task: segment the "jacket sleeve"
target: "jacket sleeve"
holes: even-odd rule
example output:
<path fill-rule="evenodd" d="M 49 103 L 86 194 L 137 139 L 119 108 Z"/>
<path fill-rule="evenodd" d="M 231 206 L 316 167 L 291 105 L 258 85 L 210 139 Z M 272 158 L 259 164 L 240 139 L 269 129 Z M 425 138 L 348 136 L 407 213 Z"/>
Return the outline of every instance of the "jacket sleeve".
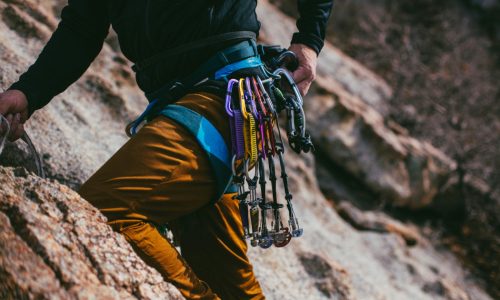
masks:
<path fill-rule="evenodd" d="M 36 61 L 20 78 L 18 82 L 14 83 L 9 89 L 21 90 L 28 98 L 30 114 L 47 104 L 52 98 L 63 91 L 83 74 L 101 50 L 110 26 L 105 1 L 99 0 L 70 0 L 67 6 L 63 9 L 60 23 Z"/>
<path fill-rule="evenodd" d="M 297 22 L 297 27 L 299 31 L 293 35 L 292 43 L 300 43 L 309 46 L 319 54 L 324 44 L 326 24 L 330 16 L 334 0 L 298 0 L 298 9 L 300 16 Z"/>

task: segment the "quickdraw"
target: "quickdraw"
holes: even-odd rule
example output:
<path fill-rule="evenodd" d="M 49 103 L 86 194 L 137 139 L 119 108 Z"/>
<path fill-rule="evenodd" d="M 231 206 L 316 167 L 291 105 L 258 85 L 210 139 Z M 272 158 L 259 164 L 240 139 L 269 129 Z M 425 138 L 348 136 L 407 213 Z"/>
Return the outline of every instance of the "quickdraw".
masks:
<path fill-rule="evenodd" d="M 268 248 L 272 246 L 279 247 L 284 247 L 295 237 L 300 237 L 303 233 L 294 210 L 286 170 L 283 142 L 278 118 L 278 114 L 282 111 L 286 111 L 287 122 L 286 131 L 288 140 L 291 147 L 296 153 L 307 152 L 315 149 L 307 132 L 302 97 L 296 84 L 288 71 L 281 67 L 286 59 L 295 58 L 292 52 L 285 52 L 280 55 L 278 59 L 273 61 L 273 67 L 267 66 L 268 78 L 253 76 L 229 80 L 227 88 L 226 107 L 231 129 L 233 164 L 233 182 L 238 188 L 238 192 L 234 199 L 238 200 L 245 238 L 250 239 L 250 244 L 255 247 Z M 275 161 L 278 161 L 284 193 L 288 218 L 287 228 L 280 211 L 286 207 L 278 199 L 278 180 Z M 268 179 L 271 186 L 272 200 L 268 201 L 266 195 L 266 164 L 268 169 Z M 255 169 L 252 177 L 249 173 L 253 167 Z"/>

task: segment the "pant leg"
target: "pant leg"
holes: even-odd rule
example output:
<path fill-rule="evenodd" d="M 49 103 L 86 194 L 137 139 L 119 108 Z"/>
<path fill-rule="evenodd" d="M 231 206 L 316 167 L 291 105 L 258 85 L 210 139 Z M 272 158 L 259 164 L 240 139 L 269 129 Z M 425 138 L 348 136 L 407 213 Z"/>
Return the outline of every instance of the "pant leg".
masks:
<path fill-rule="evenodd" d="M 146 226 L 148 221 L 161 224 L 182 218 L 190 222 L 179 222 L 190 225 L 185 228 L 183 253 L 189 262 L 196 266 L 194 270 L 201 279 L 210 281 L 224 295 L 222 299 L 263 299 L 262 293 L 246 256 L 246 244 L 243 240 L 240 217 L 236 202 L 230 199 L 224 199 L 214 206 L 209 203 L 215 195 L 215 183 L 208 159 L 193 136 L 180 125 L 166 118 L 159 117 L 144 127 L 83 185 L 80 194 L 103 212 L 115 229 L 121 231 L 143 259 L 162 274 L 166 280 L 175 284 L 187 299 L 210 299 L 215 296 L 211 290 L 205 291 L 203 282 L 195 280 L 191 272 L 175 272 L 180 268 L 189 268 L 176 251 L 153 227 Z M 178 102 L 207 116 L 225 136 L 229 136 L 229 130 L 225 115 L 223 102 L 208 94 L 201 93 L 188 95 Z M 196 229 L 189 220 L 198 214 L 203 228 Z M 200 235 L 207 243 L 200 243 Z M 192 290 L 202 292 L 193 294 Z"/>
<path fill-rule="evenodd" d="M 206 205 L 211 201 L 215 192 L 213 176 L 206 156 L 192 135 L 178 124 L 164 117 L 158 117 L 143 128 L 131 139 L 82 186 L 80 194 L 100 210 L 108 219 L 113 228 L 122 233 L 140 257 L 147 263 L 158 270 L 166 280 L 174 284 L 186 299 L 219 299 L 205 283 L 199 279 L 173 246 L 165 239 L 151 223 L 161 224 L 193 212 Z"/>
<path fill-rule="evenodd" d="M 182 255 L 200 278 L 209 284 L 212 290 L 224 300 L 241 299 L 265 299 L 260 286 L 254 275 L 252 266 L 246 254 L 247 250 L 247 245 L 244 239 L 242 225 L 237 201 L 232 199 L 233 194 L 227 194 L 217 204 L 205 207 L 188 216 L 182 218 L 173 224 L 174 229 L 180 226 L 179 237 Z"/>
<path fill-rule="evenodd" d="M 80 194 L 100 210 L 111 221 L 119 219 L 132 219 L 150 221 L 161 224 L 193 212 L 209 203 L 215 195 L 215 181 L 207 156 L 192 134 L 181 125 L 165 117 L 161 116 L 156 118 L 145 126 L 108 160 L 80 189 Z"/>
<path fill-rule="evenodd" d="M 177 287 L 184 297 L 188 299 L 199 299 L 201 300 L 220 299 L 211 289 L 208 284 L 199 279 L 195 273 L 181 256 L 177 250 L 160 234 L 155 226 L 148 222 L 138 221 L 124 225 L 124 223 L 119 221 L 115 221 L 112 226 L 120 232 L 132 246 L 141 259 L 149 265 L 159 271 L 165 279 Z"/>

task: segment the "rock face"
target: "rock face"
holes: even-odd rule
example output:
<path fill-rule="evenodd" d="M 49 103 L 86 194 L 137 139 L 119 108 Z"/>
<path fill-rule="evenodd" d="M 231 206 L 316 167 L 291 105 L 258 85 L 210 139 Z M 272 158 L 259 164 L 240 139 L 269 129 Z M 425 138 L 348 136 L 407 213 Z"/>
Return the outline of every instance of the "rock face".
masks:
<path fill-rule="evenodd" d="M 308 100 L 305 105 L 310 131 L 325 157 L 342 167 L 385 201 L 397 206 L 404 206 L 410 208 L 421 208 L 430 204 L 456 167 L 455 162 L 428 143 L 422 142 L 410 137 L 402 130 L 398 132 L 388 126 L 381 115 L 361 100 L 340 90 L 335 90 L 322 83 L 322 79 L 317 79 L 317 90 Z"/>
<path fill-rule="evenodd" d="M 395 205 L 416 208 L 427 206 L 446 182 L 450 174 L 456 167 L 452 160 L 428 143 L 423 143 L 408 136 L 403 129 L 395 124 L 386 124 L 384 116 L 387 112 L 387 102 L 392 92 L 384 81 L 358 63 L 347 57 L 327 42 L 318 62 L 318 77 L 305 104 L 305 108 L 311 134 L 325 158 L 342 167 L 385 201 Z M 259 1 L 259 13 L 262 19 L 262 38 L 265 42 L 287 44 L 295 28 L 292 20 L 266 1 Z"/>
<path fill-rule="evenodd" d="M 313 155 L 297 156 L 287 149 L 287 161 L 291 187 L 300 222 L 306 234 L 283 249 L 250 249 L 249 253 L 257 276 L 268 299 L 490 299 L 469 274 L 449 252 L 435 249 L 428 239 L 420 235 L 419 229 L 400 222 L 393 222 L 381 213 L 368 218 L 354 208 L 342 208 L 352 216 L 350 223 L 343 220 L 320 191 L 315 172 L 316 167 Z M 0 297 L 25 298 L 48 295 L 61 298 L 107 298 L 164 298 L 179 297 L 132 253 L 129 246 L 106 226 L 101 215 L 68 188 L 52 181 L 42 180 L 19 170 L 0 169 Z M 88 71 L 79 81 L 31 118 L 27 130 L 41 153 L 48 176 L 75 189 L 127 140 L 123 128 L 145 105 L 145 100 L 135 86 L 125 60 L 106 44 L 101 54 Z M 340 144 L 361 143 L 364 138 L 371 138 L 367 151 L 387 147 L 394 166 L 405 165 L 403 153 L 412 147 L 413 140 L 389 130 L 380 117 L 384 99 L 391 94 L 387 86 L 373 74 L 363 72 L 361 66 L 335 52 L 340 70 L 354 70 L 348 82 L 342 81 L 343 76 L 333 77 L 335 71 L 329 71 L 326 64 L 320 66 L 330 88 L 340 88 L 334 91 L 316 88 L 318 98 L 324 97 L 329 110 L 309 108 L 316 123 L 318 146 L 334 153 L 336 140 L 322 140 L 320 123 L 329 118 L 336 128 Z M 0 88 L 7 88 L 34 59 L 57 22 L 50 12 L 55 8 L 47 1 L 8 0 L 0 3 Z M 2 164 L 20 166 L 30 158 L 21 142 L 9 144 L 0 160 Z M 364 131 L 375 131 L 370 135 L 355 135 L 338 117 L 335 105 Z M 263 38 L 270 33 L 265 22 L 277 12 L 265 2 L 260 0 L 259 15 L 263 22 Z M 361 178 L 371 170 L 363 167 L 364 160 L 353 154 L 349 163 L 358 166 L 349 170 L 367 185 L 370 181 Z M 385 151 L 376 150 L 373 159 L 385 159 Z M 380 167 L 385 176 L 394 176 L 393 169 Z M 386 196 L 410 202 L 406 194 L 400 199 L 388 191 Z M 423 149 L 425 166 L 432 153 Z M 429 176 L 431 190 L 435 188 L 435 177 Z M 273 19 L 273 25 L 281 25 L 281 19 Z M 351 138 L 341 141 L 341 133 Z M 330 161 L 340 156 L 331 154 Z M 338 96 L 344 90 L 346 97 Z M 438 161 L 447 159 L 436 156 Z"/>
<path fill-rule="evenodd" d="M 345 91 L 360 98 L 384 116 L 388 113 L 387 101 L 392 95 L 392 90 L 383 79 L 340 51 L 328 42 L 326 42 L 324 48 L 321 52 L 318 61 L 317 72 L 317 76 L 326 81 L 328 85 Z M 258 1 L 257 12 L 262 25 L 259 38 L 264 42 L 270 44 L 278 44 L 284 46 L 288 46 L 290 42 L 292 35 L 296 30 L 295 21 L 283 13 L 267 0 Z"/>
<path fill-rule="evenodd" d="M 145 264 L 135 253 L 123 237 L 106 225 L 106 219 L 98 211 L 68 187 L 31 175 L 22 169 L 8 169 L 0 167 L 0 246 L 0 298 L 5 299 L 167 299 L 183 299 L 179 292 L 172 286 L 164 281 L 160 274 Z"/>
<path fill-rule="evenodd" d="M 124 130 L 124 125 L 139 114 L 146 105 L 147 101 L 137 87 L 125 59 L 106 44 L 100 55 L 81 79 L 64 93 L 57 97 L 42 112 L 33 114 L 28 125 L 28 130 L 43 157 L 47 175 L 73 188 L 77 188 L 89 176 L 127 140 Z M 35 59 L 50 36 L 50 31 L 55 28 L 57 21 L 49 9 L 59 1 L 33 1 L 9 0 L 0 2 L 0 61 L 4 62 L 0 69 L 0 89 L 6 89 L 24 72 Z M 33 27 L 48 33 L 37 36 L 32 35 Z M 22 147 L 21 145 L 8 145 L 11 149 Z M 73 151 L 78 148 L 78 155 Z M 41 14 L 45 17 L 36 17 Z"/>
<path fill-rule="evenodd" d="M 301 225 L 305 231 L 304 236 L 294 240 L 286 248 L 252 249 L 248 252 L 254 264 L 256 274 L 260 280 L 268 299 L 491 299 L 484 292 L 467 279 L 467 272 L 463 270 L 458 261 L 450 253 L 436 251 L 428 239 L 424 237 L 416 227 L 393 220 L 381 212 L 374 214 L 365 214 L 351 205 L 342 204 L 339 209 L 350 215 L 352 219 L 347 222 L 339 216 L 331 203 L 327 201 L 319 189 L 314 170 L 316 166 L 313 157 L 309 155 L 299 157 L 289 150 L 285 152 L 294 201 Z"/>

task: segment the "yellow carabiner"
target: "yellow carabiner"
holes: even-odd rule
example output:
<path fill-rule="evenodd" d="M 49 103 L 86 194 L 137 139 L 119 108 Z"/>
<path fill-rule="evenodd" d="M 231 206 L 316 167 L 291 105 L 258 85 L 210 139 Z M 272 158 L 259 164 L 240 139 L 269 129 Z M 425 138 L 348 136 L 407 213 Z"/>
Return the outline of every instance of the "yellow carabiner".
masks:
<path fill-rule="evenodd" d="M 240 104 L 240 108 L 244 119 L 248 119 L 249 114 L 248 113 L 246 107 L 244 91 L 244 80 L 242 77 L 239 81 L 239 90 Z"/>
<path fill-rule="evenodd" d="M 257 161 L 258 156 L 257 141 L 257 132 L 255 119 L 252 114 L 247 112 L 247 107 L 245 101 L 245 79 L 241 78 L 239 82 L 240 109 L 245 120 L 244 125 L 245 154 L 245 159 L 248 159 L 250 167 L 253 167 Z"/>

